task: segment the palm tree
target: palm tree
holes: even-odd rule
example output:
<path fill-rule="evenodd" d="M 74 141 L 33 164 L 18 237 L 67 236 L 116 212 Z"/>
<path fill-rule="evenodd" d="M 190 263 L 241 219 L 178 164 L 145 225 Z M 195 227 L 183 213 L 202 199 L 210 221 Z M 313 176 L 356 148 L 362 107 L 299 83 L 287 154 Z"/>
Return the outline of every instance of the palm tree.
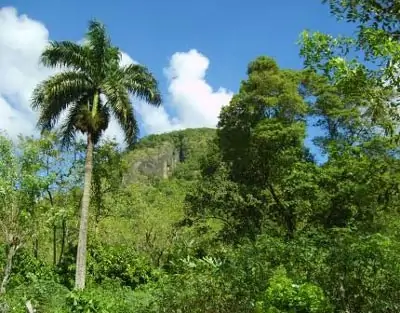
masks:
<path fill-rule="evenodd" d="M 120 67 L 121 53 L 119 49 L 111 45 L 111 41 L 103 24 L 94 20 L 90 20 L 84 44 L 80 45 L 69 41 L 51 42 L 41 55 L 41 63 L 46 66 L 54 68 L 61 67 L 62 71 L 39 84 L 34 90 L 32 100 L 32 108 L 39 111 L 38 127 L 43 131 L 50 130 L 55 127 L 61 116 L 65 111 L 66 117 L 62 118 L 61 127 L 62 141 L 65 146 L 72 142 L 78 132 L 85 134 L 87 138 L 84 184 L 81 205 L 80 224 L 76 265 L 75 289 L 81 289 L 85 287 L 88 224 L 93 161 L 93 149 L 108 126 L 111 115 L 116 118 L 124 132 L 127 144 L 132 145 L 137 140 L 138 128 L 131 101 L 130 95 L 138 97 L 157 107 L 161 104 L 161 98 L 156 79 L 152 75 L 144 66 L 133 64 Z"/>

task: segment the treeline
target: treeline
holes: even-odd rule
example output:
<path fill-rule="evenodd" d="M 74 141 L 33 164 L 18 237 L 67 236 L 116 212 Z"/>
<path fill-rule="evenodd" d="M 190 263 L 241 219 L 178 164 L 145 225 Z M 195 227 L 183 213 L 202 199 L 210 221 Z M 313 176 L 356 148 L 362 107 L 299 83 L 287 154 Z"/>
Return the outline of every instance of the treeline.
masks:
<path fill-rule="evenodd" d="M 28 303 L 39 312 L 205 312 L 321 313 L 399 312 L 400 308 L 400 224 L 400 161 L 399 156 L 398 63 L 400 59 L 399 26 L 399 5 L 392 1 L 343 1 L 329 0 L 331 13 L 358 26 L 353 37 L 334 37 L 321 33 L 302 32 L 299 49 L 305 65 L 303 70 L 281 69 L 273 58 L 262 56 L 249 63 L 246 78 L 228 106 L 222 109 L 217 130 L 194 130 L 147 137 L 137 143 L 137 126 L 132 114 L 129 93 L 137 95 L 157 106 L 161 101 L 156 82 L 146 68 L 136 65 L 119 68 L 118 49 L 113 47 L 100 23 L 91 21 L 88 33 L 89 44 L 79 46 L 69 42 L 54 43 L 44 52 L 42 61 L 48 66 L 66 64 L 70 71 L 52 77 L 36 88 L 32 105 L 39 110 L 42 138 L 21 138 L 16 142 L 0 136 L 0 210 L 4 252 L 0 310 L 7 312 L 25 312 Z M 166 141 L 173 142 L 182 157 L 172 177 L 121 185 L 132 152 L 160 146 Z M 100 141 L 112 111 L 123 127 L 131 153 L 122 153 L 114 141 Z M 58 132 L 51 132 L 64 109 L 70 111 L 67 120 Z M 86 134 L 86 142 L 73 140 L 78 132 Z M 313 147 L 306 143 L 312 137 Z M 311 126 L 317 133 L 308 133 Z"/>

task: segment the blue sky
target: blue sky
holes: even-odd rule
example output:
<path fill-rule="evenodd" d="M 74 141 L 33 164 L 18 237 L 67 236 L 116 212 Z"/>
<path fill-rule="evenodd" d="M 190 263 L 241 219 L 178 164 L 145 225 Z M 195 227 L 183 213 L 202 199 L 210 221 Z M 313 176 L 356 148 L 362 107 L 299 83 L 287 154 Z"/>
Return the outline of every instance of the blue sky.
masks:
<path fill-rule="evenodd" d="M 54 40 L 77 40 L 81 39 L 90 18 L 98 18 L 106 24 L 114 43 L 136 60 L 149 66 L 157 77 L 163 76 L 162 69 L 167 65 L 169 56 L 178 51 L 186 51 L 193 48 L 198 50 L 209 58 L 211 63 L 206 77 L 213 86 L 223 86 L 235 91 L 244 75 L 248 62 L 260 55 L 268 55 L 276 58 L 282 67 L 301 68 L 302 64 L 298 54 L 298 49 L 295 43 L 300 32 L 305 29 L 317 30 L 334 34 L 349 32 L 351 28 L 345 23 L 339 23 L 331 16 L 327 5 L 322 5 L 320 0 L 252 0 L 248 1 L 232 0 L 207 0 L 197 1 L 185 0 L 159 1 L 151 0 L 146 1 L 130 0 L 108 1 L 88 0 L 84 1 L 72 0 L 43 0 L 37 1 L 13 0 L 8 4 L 17 8 L 20 13 L 24 13 L 35 19 L 42 21 L 50 31 L 50 37 Z"/>
<path fill-rule="evenodd" d="M 301 31 L 305 29 L 316 30 L 333 34 L 349 34 L 352 30 L 351 25 L 340 23 L 329 13 L 329 8 L 318 0 L 284 0 L 276 1 L 254 0 L 245 1 L 233 0 L 214 0 L 192 1 L 188 0 L 158 1 L 119 0 L 114 2 L 110 1 L 44 0 L 37 1 L 17 0 L 8 1 L 0 0 L 0 7 L 12 7 L 14 12 L 3 10 L 3 20 L 0 13 L 0 51 L 5 51 L 0 58 L 0 70 L 4 73 L 24 72 L 24 79 L 30 83 L 26 89 L 22 89 L 22 84 L 10 86 L 8 81 L 0 80 L 0 101 L 6 99 L 10 108 L 10 119 L 16 120 L 14 111 L 16 104 L 9 100 L 13 94 L 27 95 L 34 84 L 32 72 L 24 70 L 27 66 L 32 68 L 42 46 L 38 45 L 36 50 L 30 47 L 37 42 L 44 42 L 48 39 L 57 40 L 81 40 L 87 27 L 88 19 L 97 18 L 106 24 L 114 44 L 120 47 L 130 58 L 147 65 L 158 79 L 165 101 L 164 112 L 156 112 L 144 107 L 138 109 L 138 117 L 142 126 L 142 134 L 165 131 L 190 126 L 209 126 L 215 122 L 216 111 L 211 107 L 224 105 L 238 89 L 241 80 L 245 78 L 247 64 L 257 56 L 266 55 L 274 57 L 281 67 L 302 68 L 302 63 L 296 42 Z M 166 76 L 166 71 L 178 73 L 179 79 L 175 81 Z M 43 70 L 34 68 L 37 79 L 45 77 Z M 31 39 L 32 43 L 23 45 L 18 37 Z M 27 57 L 31 50 L 37 52 L 31 57 Z M 199 113 L 204 107 L 208 114 Z M 23 14 L 30 20 L 28 24 Z M 27 30 L 35 27 L 35 32 Z M 198 116 L 202 117 L 190 124 Z M 10 35 L 11 29 L 16 34 Z M 14 81 L 25 81 L 20 78 Z"/>

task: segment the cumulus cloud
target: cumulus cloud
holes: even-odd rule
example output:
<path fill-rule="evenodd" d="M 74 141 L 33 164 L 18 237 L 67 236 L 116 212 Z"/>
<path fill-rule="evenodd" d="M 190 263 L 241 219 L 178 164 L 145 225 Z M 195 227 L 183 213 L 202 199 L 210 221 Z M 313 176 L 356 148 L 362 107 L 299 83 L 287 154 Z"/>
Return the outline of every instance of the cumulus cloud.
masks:
<path fill-rule="evenodd" d="M 36 118 L 30 107 L 30 102 L 31 92 L 37 83 L 51 74 L 51 70 L 40 67 L 38 60 L 43 48 L 48 43 L 48 31 L 42 24 L 29 18 L 25 15 L 17 15 L 17 12 L 13 7 L 0 8 L 0 106 L 1 110 L 0 119 L 0 129 L 6 130 L 10 136 L 15 137 L 20 133 L 27 134 L 32 134 L 35 128 Z"/>
<path fill-rule="evenodd" d="M 33 112 L 30 106 L 31 95 L 33 90 L 38 83 L 56 72 L 54 70 L 42 67 L 39 63 L 39 58 L 49 39 L 49 32 L 43 24 L 30 18 L 23 14 L 19 15 L 16 9 L 12 7 L 0 8 L 0 107 L 1 111 L 0 118 L 0 129 L 5 130 L 12 138 L 16 138 L 20 134 L 28 135 L 37 134 L 36 126 L 37 114 Z M 105 135 L 110 138 L 116 138 L 120 143 L 124 140 L 118 123 L 113 119 Z M 126 65 L 132 63 L 136 63 L 128 54 L 122 53 L 121 64 Z M 67 115 L 64 113 L 61 118 L 62 119 Z"/>
<path fill-rule="evenodd" d="M 49 32 L 41 22 L 34 20 L 23 14 L 19 14 L 15 8 L 11 7 L 0 8 L 0 110 L 0 129 L 6 130 L 13 139 L 20 133 L 25 135 L 38 134 L 35 128 L 37 117 L 36 113 L 31 110 L 30 105 L 31 94 L 35 86 L 41 81 L 54 74 L 55 70 L 44 68 L 39 63 L 39 58 L 49 39 Z M 135 110 L 141 122 L 144 133 L 157 133 L 191 127 L 216 127 L 219 113 L 223 105 L 228 104 L 233 93 L 223 88 L 215 90 L 208 84 L 205 78 L 209 63 L 208 58 L 194 49 L 187 52 L 176 52 L 171 58 L 168 66 L 164 71 L 168 84 L 168 94 L 164 96 L 165 100 L 164 106 L 156 108 L 139 101 L 135 101 Z M 104 136 L 110 138 L 116 138 L 119 142 L 123 142 L 123 133 L 114 118 Z M 136 63 L 128 54 L 122 53 L 121 65 Z"/>
<path fill-rule="evenodd" d="M 168 92 L 168 96 L 166 99 L 165 107 L 155 108 L 143 103 L 138 106 L 138 111 L 142 118 L 143 126 L 146 132 L 153 133 L 158 133 L 185 128 L 204 127 L 215 127 L 218 121 L 218 117 L 222 107 L 228 104 L 232 97 L 233 93 L 223 88 L 215 90 L 209 85 L 205 78 L 208 67 L 210 62 L 208 58 L 196 50 L 193 49 L 187 52 L 177 52 L 171 57 L 169 65 L 164 71 L 169 83 Z M 171 110 L 176 113 L 176 117 L 170 117 L 167 111 Z"/>

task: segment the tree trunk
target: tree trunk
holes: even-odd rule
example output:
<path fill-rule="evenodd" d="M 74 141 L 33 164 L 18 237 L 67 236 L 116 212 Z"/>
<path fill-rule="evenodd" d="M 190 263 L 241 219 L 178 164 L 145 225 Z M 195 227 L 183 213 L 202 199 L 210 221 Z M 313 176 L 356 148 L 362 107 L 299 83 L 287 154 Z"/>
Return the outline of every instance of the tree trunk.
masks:
<path fill-rule="evenodd" d="M 287 239 L 293 239 L 296 228 L 295 217 L 291 208 L 283 204 L 280 199 L 276 193 L 274 188 L 272 184 L 270 183 L 269 182 L 268 187 L 268 188 L 275 202 L 280 208 L 282 212 L 283 216 L 286 226 L 286 235 Z"/>
<path fill-rule="evenodd" d="M 56 266 L 57 264 L 57 227 L 54 221 L 53 228 L 53 266 Z"/>
<path fill-rule="evenodd" d="M 76 266 L 75 285 L 75 289 L 80 290 L 84 289 L 85 285 L 86 269 L 87 243 L 88 225 L 89 214 L 89 210 L 91 191 L 91 186 L 93 163 L 93 153 L 94 145 L 92 139 L 91 134 L 88 134 L 87 139 L 87 148 L 85 166 L 85 170 L 84 185 L 81 206 L 81 210 L 80 223 L 78 243 L 77 254 Z"/>
<path fill-rule="evenodd" d="M 59 255 L 59 259 L 58 263 L 60 263 L 62 262 L 65 248 L 65 244 L 67 239 L 67 227 L 65 218 L 63 218 L 62 223 L 62 231 L 61 246 Z"/>
<path fill-rule="evenodd" d="M 35 238 L 34 243 L 34 256 L 37 260 L 38 259 L 39 249 L 39 242 L 38 238 Z M 38 226 L 36 226 L 36 229 L 38 229 Z"/>
<path fill-rule="evenodd" d="M 53 222 L 53 266 L 56 266 L 57 264 L 57 227 L 55 219 Z M 54 204 L 52 194 L 50 190 L 48 188 L 47 190 L 47 195 L 48 193 L 50 203 L 52 208 L 54 208 Z M 46 172 L 49 173 L 49 171 Z"/>
<path fill-rule="evenodd" d="M 0 294 L 5 294 L 7 285 L 8 284 L 12 269 L 13 263 L 13 259 L 16 253 L 20 247 L 20 244 L 17 239 L 13 239 L 12 243 L 10 245 L 9 250 L 7 254 L 7 259 L 6 264 L 4 268 L 4 274 L 0 287 Z"/>
<path fill-rule="evenodd" d="M 26 309 L 27 313 L 36 313 L 36 311 L 33 306 L 30 300 L 28 300 L 27 302 L 26 300 L 25 306 L 26 304 Z"/>

